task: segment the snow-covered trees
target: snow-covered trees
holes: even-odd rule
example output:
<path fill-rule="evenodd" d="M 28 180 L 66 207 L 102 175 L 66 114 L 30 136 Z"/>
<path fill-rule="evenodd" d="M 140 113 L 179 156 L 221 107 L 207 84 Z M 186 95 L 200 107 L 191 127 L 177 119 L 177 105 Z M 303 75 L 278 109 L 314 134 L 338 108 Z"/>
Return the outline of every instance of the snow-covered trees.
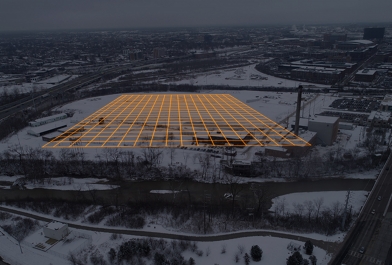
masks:
<path fill-rule="evenodd" d="M 245 265 L 249 265 L 250 261 L 250 257 L 248 253 L 245 253 L 244 258 Z"/>
<path fill-rule="evenodd" d="M 259 246 L 257 245 L 253 245 L 251 248 L 251 256 L 253 261 L 260 261 L 262 257 L 263 252 Z"/>
<path fill-rule="evenodd" d="M 317 258 L 313 255 L 312 254 L 309 258 L 310 262 L 311 260 L 311 265 L 317 265 Z"/>
<path fill-rule="evenodd" d="M 303 259 L 302 255 L 298 252 L 297 251 L 295 252 L 290 256 L 289 257 L 287 260 L 286 264 L 289 265 L 302 265 Z"/>
<path fill-rule="evenodd" d="M 311 241 L 309 240 L 307 241 L 306 241 L 304 246 L 305 252 L 307 255 L 311 255 L 313 253 L 313 249 L 314 247 Z"/>

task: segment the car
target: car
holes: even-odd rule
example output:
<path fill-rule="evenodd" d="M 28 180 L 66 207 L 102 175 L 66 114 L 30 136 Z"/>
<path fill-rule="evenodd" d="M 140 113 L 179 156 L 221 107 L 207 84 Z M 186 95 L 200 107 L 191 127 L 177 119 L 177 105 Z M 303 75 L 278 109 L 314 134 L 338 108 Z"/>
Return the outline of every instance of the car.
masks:
<path fill-rule="evenodd" d="M 363 254 L 365 250 L 366 249 L 362 246 L 359 250 L 359 253 Z"/>
<path fill-rule="evenodd" d="M 232 193 L 225 193 L 224 196 L 225 199 L 229 199 L 233 197 Z"/>
<path fill-rule="evenodd" d="M 381 200 L 381 196 L 377 196 L 379 197 L 377 198 L 379 202 Z"/>
<path fill-rule="evenodd" d="M 374 208 L 371 212 L 371 214 L 373 214 L 374 216 L 375 212 L 375 210 Z"/>

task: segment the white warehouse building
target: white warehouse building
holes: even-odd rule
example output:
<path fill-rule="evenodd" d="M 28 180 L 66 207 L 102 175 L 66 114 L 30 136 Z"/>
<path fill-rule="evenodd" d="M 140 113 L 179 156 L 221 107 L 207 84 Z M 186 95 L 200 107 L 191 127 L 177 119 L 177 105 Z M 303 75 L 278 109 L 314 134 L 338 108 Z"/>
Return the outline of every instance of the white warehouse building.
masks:
<path fill-rule="evenodd" d="M 309 120 L 308 125 L 308 130 L 313 132 L 317 132 L 317 138 L 316 142 L 319 144 L 332 145 L 334 141 L 336 141 L 339 128 L 339 117 L 338 117 L 317 116 L 319 117 L 312 119 Z"/>
<path fill-rule="evenodd" d="M 58 240 L 60 240 L 66 236 L 68 235 L 68 224 L 60 223 L 62 222 L 52 221 L 44 226 L 43 228 L 44 236 L 50 238 Z"/>
<path fill-rule="evenodd" d="M 69 116 L 65 113 L 60 113 L 62 114 L 58 114 L 42 118 L 38 119 L 34 121 L 29 122 L 29 124 L 31 127 L 35 127 L 43 125 L 49 123 L 64 119 L 65 119 Z"/>

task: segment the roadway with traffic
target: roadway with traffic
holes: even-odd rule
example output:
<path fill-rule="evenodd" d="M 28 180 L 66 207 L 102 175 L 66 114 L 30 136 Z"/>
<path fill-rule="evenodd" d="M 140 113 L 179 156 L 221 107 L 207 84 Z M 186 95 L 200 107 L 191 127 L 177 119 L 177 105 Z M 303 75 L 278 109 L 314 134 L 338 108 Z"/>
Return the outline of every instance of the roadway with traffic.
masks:
<path fill-rule="evenodd" d="M 391 203 L 392 197 L 392 160 L 390 156 L 383 169 L 380 173 L 376 182 L 355 224 L 349 232 L 338 254 L 336 255 L 331 264 L 342 265 L 340 264 L 351 265 L 357 264 L 364 265 L 372 265 L 376 264 L 380 265 L 387 264 L 391 264 L 391 260 L 389 260 L 388 255 L 391 247 L 392 239 L 392 207 Z"/>

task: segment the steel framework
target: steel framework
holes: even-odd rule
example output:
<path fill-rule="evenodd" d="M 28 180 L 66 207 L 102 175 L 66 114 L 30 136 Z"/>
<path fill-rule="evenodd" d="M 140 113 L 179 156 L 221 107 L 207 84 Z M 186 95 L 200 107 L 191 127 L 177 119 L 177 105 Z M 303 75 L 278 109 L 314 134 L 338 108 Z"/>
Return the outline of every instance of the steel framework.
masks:
<path fill-rule="evenodd" d="M 117 98 L 43 146 L 45 148 L 119 148 L 148 147 L 210 146 L 311 146 L 307 142 L 229 94 L 126 94 Z"/>

